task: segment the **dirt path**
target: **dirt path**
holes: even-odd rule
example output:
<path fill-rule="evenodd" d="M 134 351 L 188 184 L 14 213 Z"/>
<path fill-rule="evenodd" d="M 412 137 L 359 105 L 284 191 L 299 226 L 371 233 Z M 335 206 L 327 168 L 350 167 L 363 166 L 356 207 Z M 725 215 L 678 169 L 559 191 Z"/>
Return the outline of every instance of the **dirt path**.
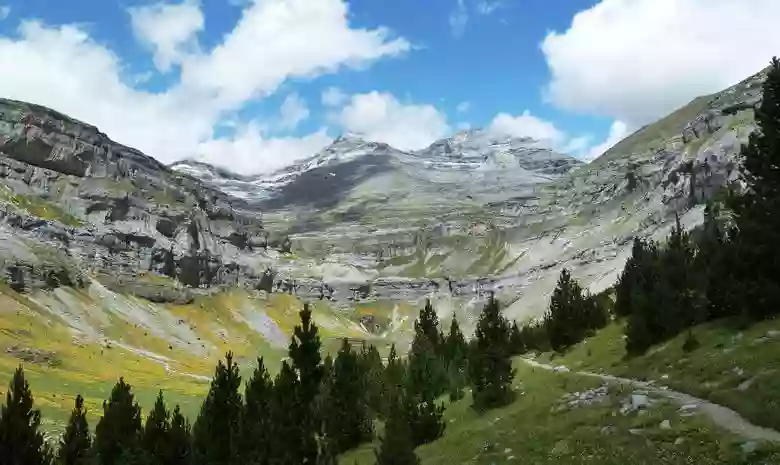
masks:
<path fill-rule="evenodd" d="M 753 424 L 736 412 L 728 408 L 688 394 L 668 389 L 662 389 L 649 383 L 638 380 L 588 372 L 580 372 L 572 371 L 574 374 L 602 379 L 606 381 L 625 384 L 645 390 L 649 393 L 668 398 L 681 405 L 696 405 L 697 410 L 702 412 L 709 416 L 715 424 L 746 439 L 760 441 L 767 441 L 780 442 L 780 432 Z M 531 366 L 552 371 L 557 371 L 555 366 L 544 364 L 528 359 L 522 360 Z"/>

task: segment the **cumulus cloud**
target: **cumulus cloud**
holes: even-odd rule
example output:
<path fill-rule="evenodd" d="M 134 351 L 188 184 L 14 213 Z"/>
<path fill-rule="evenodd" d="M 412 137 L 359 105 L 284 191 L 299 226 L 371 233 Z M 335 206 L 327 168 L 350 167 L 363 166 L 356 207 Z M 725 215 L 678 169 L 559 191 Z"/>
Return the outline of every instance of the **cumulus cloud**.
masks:
<path fill-rule="evenodd" d="M 548 33 L 541 46 L 551 73 L 551 80 L 546 90 L 548 98 L 561 108 L 585 113 L 610 116 L 631 126 L 638 126 L 652 121 L 683 105 L 697 96 L 719 91 L 762 69 L 780 48 L 780 36 L 776 32 L 780 3 L 776 0 L 602 0 L 594 6 L 577 14 L 566 31 Z"/>
<path fill-rule="evenodd" d="M 262 165 L 265 172 L 271 172 L 284 167 L 297 160 L 311 156 L 332 142 L 324 128 L 303 137 L 286 137 L 268 138 L 263 135 L 263 124 L 253 121 L 241 126 L 232 137 L 219 138 L 210 140 L 201 144 L 199 153 L 198 160 L 215 165 L 224 165 L 223 160 L 229 159 L 231 168 L 235 171 L 243 173 L 257 171 L 257 166 Z"/>
<path fill-rule="evenodd" d="M 456 6 L 450 14 L 449 17 L 449 24 L 453 36 L 458 37 L 462 36 L 469 21 L 469 16 L 465 0 L 457 0 Z"/>
<path fill-rule="evenodd" d="M 305 101 L 297 94 L 290 94 L 284 101 L 280 110 L 281 116 L 281 120 L 280 124 L 283 129 L 290 130 L 295 128 L 303 121 L 309 117 L 310 113 Z"/>
<path fill-rule="evenodd" d="M 597 158 L 630 134 L 627 124 L 621 121 L 614 121 L 611 126 L 607 137 L 605 141 L 588 149 L 583 158 L 589 161 Z"/>
<path fill-rule="evenodd" d="M 457 105 L 456 110 L 457 113 L 464 113 L 468 111 L 470 109 L 471 105 L 469 101 L 463 101 Z"/>
<path fill-rule="evenodd" d="M 425 104 L 407 104 L 400 102 L 391 94 L 374 91 L 369 93 L 352 95 L 346 106 L 337 113 L 331 116 L 331 120 L 349 132 L 358 134 L 369 140 L 387 143 L 401 150 L 413 150 L 425 148 L 436 140 L 446 136 L 451 130 L 445 115 L 438 111 L 434 106 Z"/>
<path fill-rule="evenodd" d="M 134 34 L 144 45 L 153 50 L 155 66 L 161 71 L 169 71 L 172 65 L 177 64 L 188 54 L 197 51 L 198 46 L 196 34 L 203 29 L 205 19 L 198 3 L 193 0 L 186 0 L 181 3 L 173 4 L 158 3 L 139 7 L 133 7 L 128 9 Z"/>
<path fill-rule="evenodd" d="M 551 122 L 535 116 L 527 110 L 517 117 L 506 113 L 501 113 L 494 118 L 488 128 L 493 133 L 501 136 L 522 137 L 529 137 L 538 141 L 542 145 L 557 151 L 568 154 L 580 159 L 588 161 L 595 159 L 629 135 L 629 128 L 627 124 L 621 121 L 614 121 L 611 126 L 608 135 L 604 141 L 595 143 L 591 135 L 573 136 L 558 128 Z"/>
<path fill-rule="evenodd" d="M 411 44 L 403 38 L 393 38 L 385 28 L 369 29 L 351 28 L 348 23 L 348 6 L 345 0 L 265 0 L 248 6 L 233 31 L 226 36 L 223 42 L 206 55 L 187 61 L 182 68 L 183 85 L 215 97 L 224 105 L 234 105 L 249 99 L 263 96 L 274 90 L 289 77 L 312 77 L 328 72 L 334 72 L 344 66 L 358 67 L 387 56 L 397 56 L 410 50 Z"/>
<path fill-rule="evenodd" d="M 529 137 L 551 147 L 559 145 L 566 140 L 566 135 L 551 122 L 536 117 L 531 114 L 529 110 L 525 110 L 521 115 L 515 116 L 505 113 L 498 114 L 492 121 L 489 127 L 490 131 L 496 134 L 504 136 L 521 137 Z"/>
<path fill-rule="evenodd" d="M 392 38 L 386 29 L 357 29 L 349 27 L 347 6 L 342 0 L 265 0 L 246 7 L 235 29 L 212 50 L 195 50 L 191 55 L 169 58 L 181 66 L 182 80 L 161 91 L 149 92 L 139 88 L 139 76 L 126 75 L 128 64 L 108 47 L 95 41 L 85 29 L 74 25 L 50 26 L 37 21 L 22 21 L 13 36 L 0 36 L 0 87 L 6 97 L 42 104 L 97 126 L 115 140 L 137 148 L 165 163 L 202 154 L 219 165 L 249 173 L 267 169 L 288 153 L 291 161 L 303 151 L 325 144 L 326 138 L 322 131 L 299 139 L 279 138 L 259 133 L 258 124 L 248 125 L 240 119 L 234 123 L 239 130 L 233 137 L 215 139 L 214 127 L 233 118 L 255 98 L 275 93 L 284 81 L 297 77 L 311 78 L 349 66 L 364 66 L 380 58 L 397 55 L 408 49 L 409 43 L 401 38 Z M 215 156 L 217 148 L 232 155 Z M 176 43 L 159 39 L 155 43 Z"/>
<path fill-rule="evenodd" d="M 330 87 L 323 91 L 321 98 L 323 105 L 330 107 L 336 107 L 342 105 L 349 97 L 340 89 L 336 87 Z"/>

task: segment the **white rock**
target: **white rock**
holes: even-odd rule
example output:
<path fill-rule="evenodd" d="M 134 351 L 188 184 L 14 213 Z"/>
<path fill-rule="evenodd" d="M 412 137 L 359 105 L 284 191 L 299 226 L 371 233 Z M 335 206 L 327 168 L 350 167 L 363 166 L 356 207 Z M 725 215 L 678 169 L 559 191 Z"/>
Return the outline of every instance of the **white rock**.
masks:
<path fill-rule="evenodd" d="M 568 373 L 571 371 L 568 367 L 564 366 L 559 366 L 554 368 L 554 372 L 559 373 Z"/>
<path fill-rule="evenodd" d="M 649 400 L 647 395 L 641 394 L 632 394 L 630 402 L 633 409 L 637 409 L 646 408 L 649 404 Z"/>
<path fill-rule="evenodd" d="M 685 438 L 681 437 L 679 437 L 674 441 L 674 445 L 680 445 L 684 443 L 685 442 Z"/>
<path fill-rule="evenodd" d="M 666 429 L 664 430 L 671 429 L 671 424 L 669 420 L 665 420 L 661 422 L 659 426 L 662 429 Z"/>
<path fill-rule="evenodd" d="M 746 454 L 750 454 L 754 452 L 758 449 L 758 443 L 755 441 L 750 441 L 743 443 L 741 446 L 742 451 Z"/>

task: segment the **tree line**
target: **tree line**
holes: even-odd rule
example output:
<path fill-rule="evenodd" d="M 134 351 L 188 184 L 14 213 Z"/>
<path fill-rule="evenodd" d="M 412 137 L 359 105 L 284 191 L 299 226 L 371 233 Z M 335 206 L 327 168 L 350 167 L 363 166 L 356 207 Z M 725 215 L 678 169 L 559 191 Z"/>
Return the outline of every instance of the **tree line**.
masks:
<path fill-rule="evenodd" d="M 374 438 L 376 420 L 384 422 L 384 434 L 376 454 L 377 465 L 419 464 L 414 448 L 437 439 L 444 433 L 444 399 L 462 400 L 471 385 L 474 408 L 484 410 L 511 402 L 511 326 L 500 313 L 498 301 L 491 297 L 481 314 L 473 340 L 467 343 L 457 319 L 453 318 L 447 332 L 442 331 L 437 314 L 429 301 L 414 323 L 415 334 L 407 357 L 401 359 L 393 344 L 385 362 L 372 344 L 355 349 L 345 338 L 336 356 L 322 358 L 320 336 L 307 304 L 300 313 L 300 324 L 295 326 L 288 350 L 288 358 L 273 378 L 261 357 L 245 384 L 232 352 L 218 362 L 207 394 L 192 426 L 177 405 L 170 411 L 161 391 L 145 420 L 129 384 L 121 377 L 102 406 L 103 412 L 92 434 L 82 396 L 78 395 L 66 429 L 55 447 L 43 440 L 40 411 L 34 408 L 33 396 L 21 365 L 14 373 L 0 417 L 0 456 L 10 465 L 301 465 L 333 465 L 338 455 Z"/>

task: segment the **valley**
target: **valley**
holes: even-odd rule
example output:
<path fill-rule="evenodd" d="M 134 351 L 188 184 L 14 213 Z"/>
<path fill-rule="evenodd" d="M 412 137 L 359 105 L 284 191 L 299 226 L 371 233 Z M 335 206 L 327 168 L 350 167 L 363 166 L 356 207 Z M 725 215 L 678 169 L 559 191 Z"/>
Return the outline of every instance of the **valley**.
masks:
<path fill-rule="evenodd" d="M 118 376 L 127 376 L 146 410 L 160 387 L 192 417 L 208 387 L 215 362 L 231 349 L 243 369 L 250 369 L 258 355 L 264 355 L 272 372 L 279 367 L 303 302 L 311 302 L 327 353 L 335 353 L 343 336 L 375 344 L 384 355 L 394 342 L 403 353 L 408 349 L 417 312 L 429 298 L 445 323 L 456 315 L 467 335 L 473 331 L 476 317 L 491 291 L 505 304 L 505 317 L 523 322 L 539 317 L 545 310 L 560 270 L 566 266 L 594 294 L 613 285 L 628 255 L 634 235 L 664 238 L 679 213 L 686 228 L 701 224 L 703 203 L 734 177 L 735 155 L 755 125 L 752 115 L 764 74 L 760 73 L 720 93 L 700 98 L 660 121 L 641 129 L 587 165 L 529 139 L 498 136 L 479 130 L 462 131 L 421 151 L 408 152 L 346 134 L 318 154 L 270 175 L 243 176 L 190 160 L 167 166 L 134 149 L 117 144 L 97 128 L 39 105 L 0 99 L 0 267 L 5 277 L 0 290 L 0 385 L 6 385 L 16 365 L 24 363 L 50 431 L 60 432 L 76 393 L 83 393 L 88 408 L 95 413 Z"/>

